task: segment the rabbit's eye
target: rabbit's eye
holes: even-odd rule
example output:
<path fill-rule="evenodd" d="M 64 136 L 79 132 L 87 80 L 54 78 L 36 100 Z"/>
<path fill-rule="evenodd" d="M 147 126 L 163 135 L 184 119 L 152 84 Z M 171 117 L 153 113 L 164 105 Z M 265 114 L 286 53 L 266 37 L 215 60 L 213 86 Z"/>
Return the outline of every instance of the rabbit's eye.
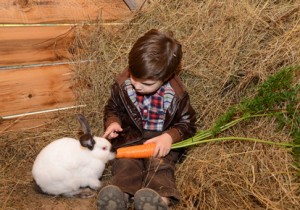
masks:
<path fill-rule="evenodd" d="M 107 147 L 102 147 L 102 150 L 107 150 Z"/>

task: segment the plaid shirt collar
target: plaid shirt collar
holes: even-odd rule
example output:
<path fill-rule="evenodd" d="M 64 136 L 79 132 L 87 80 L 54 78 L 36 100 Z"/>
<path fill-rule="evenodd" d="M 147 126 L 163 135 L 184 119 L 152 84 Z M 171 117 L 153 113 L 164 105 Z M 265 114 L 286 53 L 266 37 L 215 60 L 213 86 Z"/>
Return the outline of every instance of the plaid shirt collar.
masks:
<path fill-rule="evenodd" d="M 129 79 L 125 80 L 125 87 L 129 96 L 131 100 L 135 105 L 138 109 L 141 115 L 143 122 L 143 128 L 147 130 L 158 131 L 162 131 L 165 118 L 166 111 L 171 103 L 174 97 L 175 93 L 169 82 L 165 84 L 155 93 L 151 95 L 140 95 L 136 93 Z"/>

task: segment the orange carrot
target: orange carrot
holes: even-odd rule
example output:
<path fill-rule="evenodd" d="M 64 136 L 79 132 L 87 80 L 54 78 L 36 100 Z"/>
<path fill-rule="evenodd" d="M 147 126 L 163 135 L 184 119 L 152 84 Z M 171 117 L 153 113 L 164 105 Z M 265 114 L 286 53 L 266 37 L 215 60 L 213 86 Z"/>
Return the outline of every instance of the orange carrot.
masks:
<path fill-rule="evenodd" d="M 132 146 L 124 147 L 117 149 L 117 153 L 116 158 L 147 158 L 153 156 L 154 151 L 156 144 L 154 143 L 150 143 L 146 144 Z"/>

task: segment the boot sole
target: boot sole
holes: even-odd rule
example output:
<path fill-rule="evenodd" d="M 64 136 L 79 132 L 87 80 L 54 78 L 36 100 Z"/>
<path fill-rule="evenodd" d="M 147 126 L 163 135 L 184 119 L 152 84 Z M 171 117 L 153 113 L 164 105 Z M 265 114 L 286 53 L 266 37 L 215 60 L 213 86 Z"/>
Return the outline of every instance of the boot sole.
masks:
<path fill-rule="evenodd" d="M 145 188 L 136 192 L 136 193 L 134 196 L 134 202 L 135 210 L 167 210 L 168 208 L 167 206 L 161 198 L 161 196 L 155 191 L 151 189 Z"/>
<path fill-rule="evenodd" d="M 97 203 L 97 210 L 122 210 L 126 209 L 125 206 L 125 197 L 123 192 L 116 186 L 109 185 L 101 189 L 98 196 Z"/>

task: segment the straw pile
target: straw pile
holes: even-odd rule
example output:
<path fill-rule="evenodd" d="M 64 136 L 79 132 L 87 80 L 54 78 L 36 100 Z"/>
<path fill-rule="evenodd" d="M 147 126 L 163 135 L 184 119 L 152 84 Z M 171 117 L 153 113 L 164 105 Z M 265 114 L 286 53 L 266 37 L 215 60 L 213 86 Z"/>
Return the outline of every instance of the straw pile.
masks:
<path fill-rule="evenodd" d="M 77 111 L 85 114 L 90 121 L 96 134 L 101 134 L 103 130 L 102 118 L 104 105 L 109 95 L 109 89 L 115 75 L 122 71 L 127 66 L 127 55 L 134 41 L 151 28 L 173 31 L 175 36 L 183 45 L 184 52 L 181 76 L 190 94 L 192 103 L 197 113 L 197 122 L 198 130 L 208 129 L 231 106 L 238 103 L 244 98 L 249 98 L 256 94 L 256 86 L 285 66 L 300 64 L 300 6 L 297 0 L 262 1 L 258 0 L 249 1 L 221 0 L 200 1 L 196 0 L 153 0 L 146 3 L 143 8 L 127 25 L 109 30 L 104 29 L 100 20 L 99 26 L 87 32 L 79 30 L 75 44 L 76 50 L 82 54 L 75 61 L 88 60 L 92 62 L 78 62 L 75 67 L 74 84 L 78 98 L 78 104 L 87 104 L 86 108 Z M 183 194 L 181 203 L 172 209 L 178 210 L 185 209 L 298 209 L 300 202 L 300 181 L 296 174 L 297 170 L 292 165 L 293 159 L 287 150 L 273 146 L 256 143 L 234 141 L 230 142 L 203 144 L 189 149 L 183 162 L 178 165 L 176 177 L 179 189 Z M 6 202 L 5 206 L 14 206 L 12 202 L 19 202 L 19 207 L 33 209 L 28 202 L 29 200 L 41 209 L 45 205 L 33 197 L 26 196 L 27 202 L 19 198 L 28 192 L 34 194 L 27 186 L 31 179 L 30 170 L 23 165 L 32 163 L 38 151 L 52 139 L 67 135 L 77 137 L 73 129 L 78 127 L 72 113 L 68 112 L 63 116 L 57 116 L 57 121 L 36 137 L 30 132 L 22 133 L 23 139 L 17 134 L 6 135 L 1 142 L 1 162 L 5 163 L 1 169 L 2 176 L 0 199 Z M 242 136 L 284 142 L 291 141 L 287 128 L 279 131 L 273 118 L 260 118 L 244 122 L 221 134 L 223 136 Z M 65 199 L 54 199 L 49 204 L 59 203 L 60 209 L 79 209 L 75 206 L 84 201 L 77 201 L 72 204 Z M 85 200 L 85 208 L 94 208 L 95 200 L 88 204 Z M 294 79 L 295 84 L 300 82 L 300 73 Z M 24 191 L 11 190 L 15 187 Z M 109 182 L 109 171 L 106 178 Z M 12 196 L 6 194 L 13 191 Z"/>

